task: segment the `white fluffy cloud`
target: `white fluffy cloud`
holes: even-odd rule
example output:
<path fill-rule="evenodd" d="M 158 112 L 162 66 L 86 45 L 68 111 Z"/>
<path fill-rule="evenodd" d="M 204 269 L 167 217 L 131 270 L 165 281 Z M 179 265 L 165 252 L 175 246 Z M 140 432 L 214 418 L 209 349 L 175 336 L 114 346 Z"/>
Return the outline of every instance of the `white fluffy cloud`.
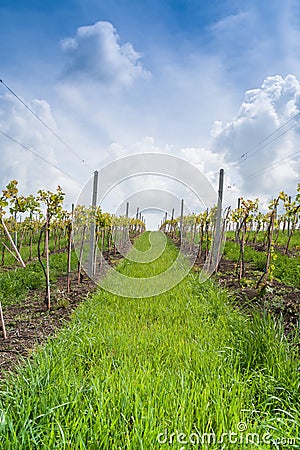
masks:
<path fill-rule="evenodd" d="M 61 47 L 66 55 L 68 61 L 65 68 L 64 77 L 70 78 L 86 76 L 95 81 L 100 82 L 107 86 L 129 86 L 136 78 L 148 76 L 150 74 L 143 67 L 140 60 L 141 56 L 133 47 L 131 43 L 120 44 L 120 40 L 116 30 L 110 22 L 100 21 L 90 26 L 83 26 L 78 28 L 75 37 L 71 38 L 67 38 L 61 41 Z"/>
<path fill-rule="evenodd" d="M 234 206 L 238 196 L 270 198 L 282 189 L 289 193 L 294 193 L 300 174 L 298 154 L 290 158 L 292 154 L 300 150 L 299 128 L 297 124 L 300 115 L 293 120 L 288 121 L 300 111 L 300 84 L 294 75 L 289 75 L 284 78 L 278 75 L 267 77 L 263 82 L 260 88 L 249 90 L 245 94 L 237 115 L 229 122 L 216 121 L 211 131 L 211 143 L 205 147 L 175 146 L 163 143 L 155 136 L 147 136 L 144 128 L 139 131 L 145 137 L 129 146 L 121 140 L 113 142 L 99 150 L 97 137 L 94 133 L 90 137 L 91 146 L 82 138 L 75 147 L 80 154 L 80 147 L 86 151 L 82 154 L 95 166 L 85 167 L 44 127 L 19 103 L 9 94 L 2 95 L 0 105 L 0 129 L 28 147 L 63 170 L 78 178 L 77 183 L 9 140 L 0 134 L 1 152 L 1 175 L 3 185 L 13 178 L 18 179 L 24 193 L 34 192 L 40 188 L 54 189 L 59 183 L 69 195 L 70 201 L 74 201 L 83 184 L 93 171 L 114 160 L 134 153 L 159 152 L 177 155 L 189 161 L 208 177 L 216 191 L 218 184 L 218 172 L 221 167 L 225 169 L 225 203 Z M 59 133 L 49 103 L 36 99 L 29 102 L 30 107 L 50 126 Z M 82 133 L 66 120 L 64 131 L 67 137 L 73 137 L 73 144 Z M 163 180 L 161 185 L 167 189 Z"/>
<path fill-rule="evenodd" d="M 68 158 L 68 150 L 58 142 L 56 137 L 52 134 L 27 110 L 9 94 L 0 95 L 0 130 L 4 133 L 0 133 L 0 177 L 2 181 L 2 189 L 11 179 L 16 179 L 19 183 L 20 192 L 24 195 L 35 194 L 38 189 L 44 189 L 55 190 L 58 185 L 62 186 L 64 191 L 69 193 L 68 200 L 75 196 L 80 185 L 62 172 L 70 173 L 66 162 Z M 56 130 L 56 125 L 49 104 L 45 101 L 34 99 L 28 105 L 35 113 L 53 129 Z M 16 141 L 24 145 L 23 147 L 12 141 L 8 136 L 12 137 Z M 55 166 L 61 169 L 57 170 Z"/>
<path fill-rule="evenodd" d="M 300 111 L 300 84 L 294 75 L 289 75 L 284 78 L 278 75 L 266 77 L 260 88 L 247 91 L 238 113 L 236 117 L 228 123 L 216 122 L 212 132 L 213 139 L 212 146 L 213 151 L 221 154 L 225 154 L 227 162 L 237 163 L 237 167 L 230 172 L 229 176 L 230 180 L 239 179 L 241 184 L 240 188 L 242 192 L 258 194 L 262 193 L 275 194 L 279 190 L 284 189 L 294 193 L 296 184 L 300 176 L 299 164 L 296 163 L 298 155 L 288 158 L 300 149 L 299 128 L 298 124 L 300 116 L 296 117 L 294 121 L 286 123 Z"/>
<path fill-rule="evenodd" d="M 300 149 L 299 128 L 295 127 L 283 135 L 279 136 L 297 121 L 285 123 L 300 110 L 300 84 L 295 75 L 266 77 L 260 87 L 246 91 L 241 103 L 237 89 L 233 89 L 221 58 L 216 54 L 209 56 L 203 53 L 181 55 L 174 59 L 163 52 L 154 65 L 151 78 L 141 63 L 141 56 L 130 43 L 122 43 L 113 25 L 108 22 L 98 22 L 93 25 L 79 27 L 74 37 L 67 38 L 60 42 L 64 59 L 64 71 L 50 100 L 26 100 L 30 107 L 72 147 L 81 158 L 76 157 L 43 126 L 10 94 L 0 95 L 0 128 L 80 181 L 75 182 L 27 151 L 0 135 L 2 149 L 0 174 L 4 183 L 16 177 L 29 193 L 41 188 L 54 189 L 58 183 L 75 198 L 77 192 L 94 170 L 115 159 L 135 153 L 154 152 L 168 153 L 180 156 L 197 166 L 210 180 L 217 191 L 219 168 L 225 168 L 226 201 L 234 205 L 238 196 L 271 196 L 283 189 L 289 193 L 294 191 L 300 176 L 298 160 L 288 157 Z M 254 27 L 258 19 L 253 11 L 232 15 L 212 27 L 215 38 L 231 39 L 233 28 L 240 30 L 241 43 L 245 42 L 247 34 L 243 26 L 247 23 Z M 231 57 L 241 57 L 238 52 Z M 240 104 L 238 114 L 233 114 Z M 86 160 L 88 167 L 79 160 Z"/>

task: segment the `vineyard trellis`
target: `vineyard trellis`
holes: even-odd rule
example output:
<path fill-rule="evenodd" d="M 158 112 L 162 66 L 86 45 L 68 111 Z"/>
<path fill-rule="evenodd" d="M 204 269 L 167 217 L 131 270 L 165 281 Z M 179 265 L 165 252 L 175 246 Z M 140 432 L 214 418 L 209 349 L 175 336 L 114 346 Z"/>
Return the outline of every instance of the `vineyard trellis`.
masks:
<path fill-rule="evenodd" d="M 134 218 L 128 218 L 128 214 L 118 217 L 102 211 L 101 207 L 78 205 L 70 211 L 63 209 L 64 193 L 59 185 L 55 192 L 41 190 L 35 195 L 24 196 L 19 193 L 17 180 L 12 180 L 2 191 L 0 198 L 0 212 L 1 266 L 3 271 L 13 270 L 16 265 L 26 269 L 33 261 L 38 260 L 42 268 L 45 279 L 45 301 L 47 309 L 51 309 L 51 295 L 50 270 L 51 253 L 66 251 L 66 288 L 69 293 L 71 289 L 71 256 L 74 245 L 74 223 L 80 226 L 80 234 L 75 236 L 79 244 L 77 258 L 77 285 L 82 282 L 84 275 L 83 258 L 86 258 L 85 249 L 90 240 L 88 227 L 92 215 L 95 221 L 95 236 L 93 254 L 93 274 L 96 267 L 102 260 L 99 256 L 116 255 L 119 251 L 124 255 L 128 250 L 128 235 L 131 240 L 145 230 L 145 224 L 138 213 Z M 259 199 L 252 200 L 240 198 L 238 207 L 232 210 L 228 208 L 224 211 L 221 232 L 222 239 L 230 230 L 235 230 L 233 239 L 239 246 L 239 255 L 236 267 L 236 276 L 241 283 L 246 274 L 245 257 L 245 246 L 257 244 L 259 235 L 263 235 L 261 244 L 265 252 L 264 266 L 256 285 L 262 294 L 268 286 L 272 284 L 277 257 L 275 250 L 281 231 L 286 236 L 283 252 L 287 256 L 293 236 L 299 226 L 300 204 L 300 182 L 297 187 L 297 193 L 293 200 L 286 193 L 281 192 L 269 202 L 267 212 L 262 211 Z M 199 213 L 174 218 L 174 209 L 169 220 L 166 215 L 160 229 L 170 236 L 177 244 L 182 244 L 182 250 L 187 254 L 196 252 L 196 261 L 205 264 L 209 257 L 216 227 L 217 206 Z M 1 293 L 0 298 L 0 311 L 3 336 L 7 338 L 1 302 Z"/>
<path fill-rule="evenodd" d="M 236 273 L 240 282 L 246 275 L 245 261 L 245 246 L 249 244 L 252 238 L 252 244 L 256 243 L 260 231 L 264 234 L 262 244 L 266 253 L 263 271 L 255 287 L 263 293 L 268 285 L 272 283 L 277 256 L 274 249 L 281 230 L 286 236 L 284 245 L 283 254 L 288 255 L 291 240 L 299 224 L 300 208 L 300 182 L 297 187 L 297 193 L 292 201 L 290 196 L 282 191 L 275 197 L 269 201 L 268 212 L 263 212 L 258 198 L 253 200 L 249 199 L 239 198 L 238 207 L 234 209 L 226 208 L 223 213 L 222 239 L 224 239 L 227 232 L 234 229 L 234 239 L 239 247 L 239 256 L 236 265 Z M 207 261 L 216 230 L 216 206 L 202 212 L 170 219 L 163 220 L 160 227 L 176 244 L 183 242 L 183 246 L 191 251 L 197 246 L 198 250 L 197 261 L 204 265 Z M 283 212 L 278 214 L 279 206 L 282 206 Z"/>
<path fill-rule="evenodd" d="M 67 253 L 66 270 L 66 288 L 69 293 L 71 289 L 71 256 L 73 249 L 73 218 L 81 217 L 84 222 L 92 213 L 95 217 L 95 256 L 97 251 L 116 254 L 117 250 L 114 234 L 117 229 L 123 230 L 127 227 L 131 240 L 145 229 L 145 224 L 140 219 L 123 217 L 116 217 L 104 211 L 99 207 L 84 207 L 79 205 L 70 212 L 63 209 L 64 193 L 59 185 L 55 192 L 40 190 L 35 196 L 31 194 L 26 197 L 19 194 L 18 184 L 17 180 L 12 180 L 2 191 L 0 198 L 0 219 L 1 265 L 2 271 L 13 271 L 16 266 L 20 266 L 26 270 L 30 270 L 30 264 L 36 260 L 38 260 L 45 278 L 45 303 L 48 311 L 51 307 L 51 276 L 50 271 L 51 254 L 63 251 Z M 78 256 L 77 277 L 77 284 L 81 284 L 83 277 L 82 256 L 82 250 Z M 0 312 L 3 337 L 7 338 L 4 320 L 0 294 Z M 86 227 L 83 227 L 81 237 L 82 243 L 81 250 L 86 237 Z"/>

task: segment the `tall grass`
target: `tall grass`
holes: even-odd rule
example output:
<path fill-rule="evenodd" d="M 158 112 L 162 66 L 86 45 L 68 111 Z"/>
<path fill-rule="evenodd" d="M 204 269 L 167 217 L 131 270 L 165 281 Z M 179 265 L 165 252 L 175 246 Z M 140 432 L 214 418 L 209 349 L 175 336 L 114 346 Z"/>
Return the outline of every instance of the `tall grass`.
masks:
<path fill-rule="evenodd" d="M 4 272 L 0 272 L 0 295 L 2 303 L 4 307 L 18 303 L 28 295 L 28 291 L 42 288 L 45 283 L 45 278 L 40 264 L 38 261 L 27 264 L 26 269 L 21 268 L 17 268 Z M 56 254 L 52 254 L 50 258 L 50 281 L 53 282 L 60 275 L 67 273 L 67 253 L 58 253 Z M 71 268 L 74 269 L 77 267 L 77 259 L 75 254 L 73 251 L 71 262 Z"/>
<path fill-rule="evenodd" d="M 277 238 L 277 230 L 276 232 L 275 243 L 276 245 L 285 246 L 287 242 L 288 238 L 288 231 L 286 230 L 284 231 L 280 230 Z M 293 249 L 298 248 L 299 250 L 300 244 L 300 230 L 298 229 L 296 230 L 295 230 L 291 238 L 290 242 L 289 249 Z M 266 232 L 264 231 L 259 231 L 256 237 L 256 242 L 259 243 L 263 243 L 265 239 L 265 236 Z M 228 239 L 235 239 L 235 232 L 233 231 L 227 231 L 226 235 Z M 251 230 L 249 234 L 250 236 L 250 243 L 256 233 L 256 232 L 252 231 Z"/>
<path fill-rule="evenodd" d="M 6 250 L 4 252 L 4 261 L 2 261 L 2 254 L 1 257 L 1 263 L 0 270 L 4 269 L 7 267 L 15 267 L 18 263 L 13 255 Z M 21 253 L 22 258 L 25 262 L 29 261 L 30 255 L 30 248 L 28 243 L 24 242 L 20 250 L 20 255 Z M 51 235 L 49 242 L 49 249 L 51 253 L 58 249 L 57 242 L 55 246 L 55 239 Z M 33 242 L 32 247 L 32 259 L 37 259 L 38 251 L 38 244 L 35 242 Z M 60 242 L 60 248 L 62 249 L 67 247 L 67 238 L 63 237 Z M 4 243 L 10 248 L 10 244 L 6 238 L 3 238 Z"/>
<path fill-rule="evenodd" d="M 281 282 L 294 287 L 300 287 L 300 256 L 293 256 L 291 257 L 284 255 L 275 250 L 276 260 L 273 258 L 272 264 L 274 264 L 274 278 Z M 260 271 L 264 271 L 266 262 L 266 251 L 258 251 L 248 246 L 245 246 L 245 251 L 244 258 L 245 262 L 251 262 L 254 268 Z M 226 258 L 231 259 L 235 261 L 239 261 L 239 246 L 237 243 L 230 241 L 226 241 L 224 254 Z"/>
<path fill-rule="evenodd" d="M 294 438 L 291 448 L 300 448 L 299 399 L 299 376 L 295 346 L 287 344 L 281 327 L 268 316 L 255 316 L 251 319 L 232 308 L 227 295 L 209 282 L 201 285 L 191 272 L 180 284 L 162 295 L 145 299 L 130 299 L 116 296 L 101 290 L 78 308 L 68 326 L 41 348 L 21 367 L 1 385 L 0 422 L 0 446 L 5 449 L 129 449 L 248 448 L 270 448 L 270 444 L 262 441 L 267 436 L 272 439 Z M 146 264 L 121 263 L 128 276 L 162 270 L 158 261 Z M 148 247 L 148 236 L 146 232 L 138 241 L 139 249 Z M 202 447 L 203 433 L 208 433 L 215 443 L 212 447 L 207 441 Z M 257 439 L 247 446 L 245 442 L 247 433 L 255 433 Z M 173 246 L 169 243 L 161 260 L 163 265 L 168 252 L 172 258 Z M 232 443 L 226 433 L 237 433 L 239 443 Z M 281 448 L 276 441 L 272 448 Z"/>

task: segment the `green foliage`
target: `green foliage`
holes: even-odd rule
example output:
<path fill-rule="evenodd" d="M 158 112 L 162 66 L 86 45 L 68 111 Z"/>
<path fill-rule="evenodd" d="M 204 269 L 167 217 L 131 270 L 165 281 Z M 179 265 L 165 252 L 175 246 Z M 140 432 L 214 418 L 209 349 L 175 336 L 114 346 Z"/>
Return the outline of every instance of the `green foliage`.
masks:
<path fill-rule="evenodd" d="M 13 304 L 17 302 L 21 299 L 25 297 L 29 290 L 34 289 L 39 289 L 42 285 L 42 281 L 41 274 L 36 264 L 30 270 L 18 269 L 8 271 L 0 274 L 0 291 L 2 294 L 4 307 L 9 304 Z"/>
<path fill-rule="evenodd" d="M 59 185 L 56 190 L 56 194 L 50 191 L 39 190 L 37 198 L 38 200 L 46 205 L 47 211 L 50 217 L 54 216 L 62 210 L 62 205 L 64 197 L 65 194 L 62 191 L 61 187 Z"/>
<path fill-rule="evenodd" d="M 279 253 L 276 253 L 277 258 L 274 270 L 274 277 L 284 283 L 291 286 L 300 287 L 300 257 L 287 257 Z"/>
<path fill-rule="evenodd" d="M 3 299 L 1 304 L 5 307 L 19 302 L 24 299 L 30 290 L 40 289 L 43 285 L 44 281 L 44 277 L 41 266 L 38 262 L 35 262 L 27 265 L 26 269 L 20 268 L 0 273 L 0 293 Z M 63 253 L 51 255 L 51 282 L 54 282 L 57 276 L 65 274 L 67 269 L 67 255 Z M 72 263 L 72 268 L 75 269 L 77 265 L 77 260 L 75 254 L 73 254 Z"/>
<path fill-rule="evenodd" d="M 178 431 L 189 435 L 193 433 L 215 433 L 217 440 L 226 432 L 238 432 L 238 423 L 246 423 L 248 433 L 257 433 L 261 437 L 268 432 L 272 438 L 295 437 L 298 447 L 300 431 L 298 395 L 299 383 L 298 361 L 295 348 L 288 345 L 281 328 L 268 316 L 255 316 L 252 320 L 233 309 L 226 294 L 218 289 L 210 282 L 200 285 L 191 273 L 178 285 L 168 292 L 150 299 L 131 299 L 118 297 L 101 290 L 78 308 L 70 324 L 20 368 L 18 376 L 13 376 L 2 384 L 0 405 L 1 421 L 0 445 L 7 450 L 38 448 L 78 450 L 158 449 L 162 447 L 158 442 L 158 434 L 167 429 L 169 434 Z M 125 264 L 128 275 L 135 276 L 138 270 L 146 275 L 149 269 L 148 264 L 130 264 L 130 271 Z M 148 249 L 147 236 L 143 237 L 138 248 Z M 268 449 L 271 445 L 262 443 L 259 448 Z M 165 255 L 174 251 L 170 243 Z M 175 443 L 173 448 L 183 448 Z"/>
<path fill-rule="evenodd" d="M 272 253 L 273 255 L 274 267 L 271 268 L 273 277 L 281 282 L 291 286 L 300 287 L 300 257 L 288 257 L 273 249 Z M 245 262 L 252 263 L 253 268 L 263 272 L 265 266 L 266 256 L 266 251 L 258 251 L 246 245 L 245 250 Z M 238 261 L 239 255 L 239 246 L 234 242 L 227 240 L 225 246 L 224 254 L 229 260 Z"/>

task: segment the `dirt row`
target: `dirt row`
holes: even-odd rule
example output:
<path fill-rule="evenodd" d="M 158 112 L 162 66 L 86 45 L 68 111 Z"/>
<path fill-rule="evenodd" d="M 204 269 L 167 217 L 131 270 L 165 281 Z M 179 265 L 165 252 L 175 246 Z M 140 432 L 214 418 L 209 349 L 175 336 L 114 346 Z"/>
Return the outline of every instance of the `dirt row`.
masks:
<path fill-rule="evenodd" d="M 24 358 L 29 356 L 37 345 L 44 343 L 48 337 L 53 336 L 57 330 L 64 326 L 77 306 L 88 297 L 89 293 L 94 291 L 96 287 L 93 281 L 85 277 L 80 285 L 77 284 L 77 274 L 73 273 L 71 283 L 71 291 L 67 294 L 66 281 L 66 277 L 64 276 L 58 278 L 53 287 L 51 300 L 52 306 L 50 311 L 46 310 L 44 291 L 30 291 L 26 299 L 19 303 L 5 308 L 4 315 L 7 337 L 5 341 L 1 334 L 0 341 L 0 379 L 8 371 Z"/>
<path fill-rule="evenodd" d="M 236 274 L 236 262 L 222 258 L 216 278 L 219 284 L 233 294 L 231 297 L 234 304 L 243 309 L 250 312 L 254 309 L 261 311 L 265 311 L 273 315 L 276 320 L 282 321 L 286 335 L 292 334 L 299 328 L 300 312 L 300 289 L 285 284 L 275 280 L 271 282 L 261 291 L 252 287 L 259 278 L 261 273 L 250 264 L 252 263 L 246 263 L 246 275 L 244 279 L 239 281 Z"/>

